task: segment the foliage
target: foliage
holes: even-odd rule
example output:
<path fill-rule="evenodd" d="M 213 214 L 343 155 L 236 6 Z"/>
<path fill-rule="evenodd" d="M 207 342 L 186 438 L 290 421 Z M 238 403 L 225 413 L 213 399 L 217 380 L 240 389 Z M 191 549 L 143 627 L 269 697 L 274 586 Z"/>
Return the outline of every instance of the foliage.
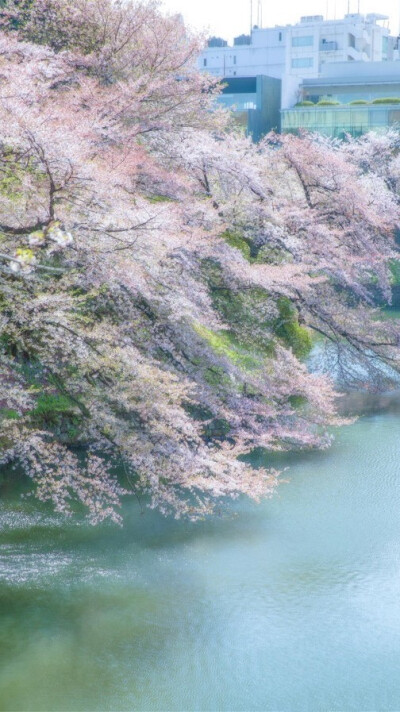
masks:
<path fill-rule="evenodd" d="M 286 297 L 281 297 L 277 300 L 277 304 L 279 311 L 279 315 L 276 321 L 274 331 L 284 341 L 286 345 L 292 348 L 295 355 L 301 358 L 308 355 L 312 347 L 312 340 L 309 332 L 303 327 L 298 324 L 298 316 L 295 308 L 291 301 Z"/>
<path fill-rule="evenodd" d="M 385 98 L 378 98 L 375 99 L 370 103 L 375 104 L 399 104 L 400 102 L 400 97 L 389 97 Z"/>
<path fill-rule="evenodd" d="M 338 101 L 325 99 L 321 99 L 323 100 L 318 101 L 316 105 L 317 106 L 335 106 L 340 105 L 340 102 Z"/>
<path fill-rule="evenodd" d="M 392 276 L 391 282 L 393 286 L 400 286 L 400 261 L 398 260 L 393 260 L 390 262 L 390 266 L 391 278 Z"/>
<path fill-rule="evenodd" d="M 306 100 L 302 100 L 304 101 L 297 102 L 295 105 L 296 108 L 299 107 L 315 106 L 316 104 L 312 101 Z"/>
<path fill-rule="evenodd" d="M 253 355 L 245 347 L 238 343 L 232 333 L 225 331 L 220 331 L 216 332 L 209 329 L 200 324 L 196 324 L 194 328 L 199 335 L 206 340 L 215 353 L 223 355 L 234 364 L 246 369 L 253 369 L 260 365 L 260 359 Z"/>
<path fill-rule="evenodd" d="M 354 100 L 350 102 L 349 101 L 349 105 L 368 105 L 369 102 L 366 100 L 359 99 L 355 100 Z"/>
<path fill-rule="evenodd" d="M 249 261 L 251 260 L 251 254 L 250 245 L 238 234 L 227 230 L 222 236 L 230 246 L 236 248 L 242 253 L 243 257 Z"/>
<path fill-rule="evenodd" d="M 195 69 L 201 40 L 188 34 L 179 18 L 162 16 L 154 4 L 121 4 L 106 0 L 73 0 L 69 3 L 40 0 L 33 4 L 10 0 L 2 10 L 0 108 L 0 185 L 2 196 L 0 208 L 0 374 L 1 462 L 21 466 L 32 479 L 38 498 L 52 501 L 59 512 L 71 513 L 76 499 L 87 507 L 93 523 L 108 518 L 119 522 L 118 506 L 126 491 L 147 493 L 151 506 L 176 516 L 204 517 L 222 497 L 246 495 L 257 500 L 274 492 L 279 474 L 272 469 L 253 469 L 241 456 L 258 447 L 273 449 L 328 447 L 331 425 L 342 422 L 335 414 L 335 387 L 327 376 L 309 373 L 303 359 L 311 347 L 310 330 L 324 336 L 334 348 L 342 381 L 387 386 L 392 376 L 378 364 L 399 365 L 399 333 L 395 322 L 377 320 L 371 306 L 377 290 L 389 300 L 392 260 L 399 258 L 394 236 L 399 222 L 399 185 L 398 136 L 394 133 L 338 143 L 309 136 L 269 136 L 258 145 L 236 133 L 224 112 L 214 111 L 215 81 Z M 125 488 L 114 477 L 116 463 L 125 469 Z"/>

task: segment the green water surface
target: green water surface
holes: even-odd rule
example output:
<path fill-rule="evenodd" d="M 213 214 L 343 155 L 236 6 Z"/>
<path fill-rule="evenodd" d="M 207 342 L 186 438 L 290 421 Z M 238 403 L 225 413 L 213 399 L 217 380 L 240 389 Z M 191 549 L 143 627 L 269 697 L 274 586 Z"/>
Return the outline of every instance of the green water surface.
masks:
<path fill-rule="evenodd" d="M 247 502 L 238 502 L 226 516 L 195 524 L 167 520 L 148 510 L 143 516 L 137 503 L 127 503 L 123 530 L 109 525 L 94 529 L 82 521 L 66 522 L 33 502 L 4 495 L 0 510 L 0 710 L 68 710 L 251 710 L 296 712 L 400 710 L 400 426 L 399 400 L 382 399 L 354 425 L 341 430 L 330 452 L 290 456 L 279 464 L 291 466 L 276 496 L 258 507 Z"/>

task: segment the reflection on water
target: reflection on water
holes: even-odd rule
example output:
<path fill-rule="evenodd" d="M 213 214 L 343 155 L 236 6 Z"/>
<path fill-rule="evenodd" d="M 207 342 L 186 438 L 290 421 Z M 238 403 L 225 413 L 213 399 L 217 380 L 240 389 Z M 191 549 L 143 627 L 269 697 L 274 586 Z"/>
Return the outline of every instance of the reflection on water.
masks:
<path fill-rule="evenodd" d="M 387 413 L 400 414 L 400 391 L 385 393 L 351 392 L 338 399 L 339 412 L 345 415 L 361 415 L 374 414 L 386 412 Z"/>
<path fill-rule="evenodd" d="M 365 415 L 351 427 L 342 429 L 333 448 L 328 452 L 281 456 L 279 464 L 291 466 L 275 498 L 257 506 L 245 502 L 237 503 L 226 516 L 194 524 L 166 520 L 151 512 L 142 515 L 135 503 L 126 504 L 126 523 L 123 529 L 105 525 L 97 528 L 65 521 L 30 500 L 17 501 L 10 495 L 3 499 L 0 510 L 0 710 L 246 710 L 316 712 L 324 710 L 372 710 L 389 712 L 400 709 L 400 498 L 399 396 L 385 396 L 373 401 L 353 396 L 345 403 L 348 411 L 361 409 Z"/>

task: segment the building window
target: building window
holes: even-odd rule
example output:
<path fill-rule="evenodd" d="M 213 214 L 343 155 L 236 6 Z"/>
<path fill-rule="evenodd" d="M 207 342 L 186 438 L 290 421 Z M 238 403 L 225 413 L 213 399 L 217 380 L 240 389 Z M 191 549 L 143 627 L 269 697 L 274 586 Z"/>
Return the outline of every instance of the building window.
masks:
<path fill-rule="evenodd" d="M 282 32 L 279 32 L 279 42 L 283 41 L 282 40 Z"/>
<path fill-rule="evenodd" d="M 293 59 L 291 64 L 292 68 L 309 68 L 313 67 L 313 58 L 307 57 L 300 57 L 302 58 L 297 58 Z"/>
<path fill-rule="evenodd" d="M 207 60 L 205 57 L 203 60 L 203 66 L 206 67 L 207 65 Z"/>
<path fill-rule="evenodd" d="M 313 36 L 298 36 L 296 37 L 292 37 L 292 46 L 295 47 L 306 47 L 313 46 L 314 42 L 314 40 Z"/>
<path fill-rule="evenodd" d="M 233 64 L 236 65 L 236 56 L 233 56 Z"/>

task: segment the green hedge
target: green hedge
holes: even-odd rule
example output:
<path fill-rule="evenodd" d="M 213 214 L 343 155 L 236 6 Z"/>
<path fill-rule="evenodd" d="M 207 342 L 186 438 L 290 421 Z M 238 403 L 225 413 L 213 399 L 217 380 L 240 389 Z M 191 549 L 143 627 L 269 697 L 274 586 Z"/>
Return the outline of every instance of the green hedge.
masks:
<path fill-rule="evenodd" d="M 309 107 L 314 106 L 318 107 L 331 106 L 346 106 L 365 105 L 369 105 L 400 104 L 400 97 L 390 97 L 386 98 L 379 98 L 375 99 L 370 102 L 366 100 L 362 99 L 353 100 L 347 104 L 342 104 L 340 101 L 324 99 L 317 102 L 316 104 L 310 101 L 302 101 L 295 104 L 294 108 Z"/>
<path fill-rule="evenodd" d="M 370 103 L 375 104 L 400 104 L 400 97 L 389 97 L 387 98 L 379 98 L 375 99 Z"/>

